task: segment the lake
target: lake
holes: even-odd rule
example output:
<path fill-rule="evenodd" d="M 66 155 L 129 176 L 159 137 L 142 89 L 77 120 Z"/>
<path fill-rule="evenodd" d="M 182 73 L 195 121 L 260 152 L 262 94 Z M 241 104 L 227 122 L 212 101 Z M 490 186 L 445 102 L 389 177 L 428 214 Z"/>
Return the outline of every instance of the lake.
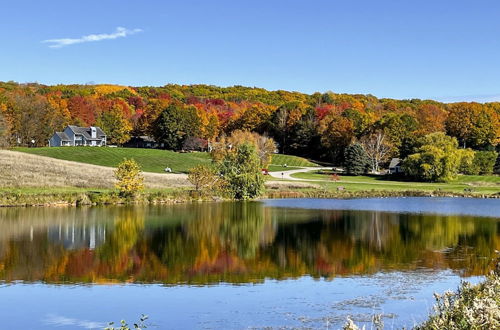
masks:
<path fill-rule="evenodd" d="M 311 199 L 291 199 L 244 202 L 186 204 L 166 206 L 125 206 L 62 208 L 0 208 L 0 312 L 1 328 L 18 329 L 98 329 L 113 321 L 125 319 L 130 323 L 136 322 L 142 313 L 149 315 L 149 323 L 159 329 L 340 328 L 348 316 L 361 323 L 369 321 L 373 314 L 382 314 L 386 328 L 410 327 L 426 318 L 434 302 L 433 293 L 456 289 L 461 280 L 477 282 L 494 267 L 495 249 L 500 250 L 500 201 L 484 199 L 440 198 L 372 198 L 345 200 Z"/>

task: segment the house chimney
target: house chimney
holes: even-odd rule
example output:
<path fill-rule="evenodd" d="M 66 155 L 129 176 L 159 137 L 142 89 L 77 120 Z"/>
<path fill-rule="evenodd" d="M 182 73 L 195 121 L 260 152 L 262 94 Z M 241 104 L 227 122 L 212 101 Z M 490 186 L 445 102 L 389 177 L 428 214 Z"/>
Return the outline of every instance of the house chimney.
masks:
<path fill-rule="evenodd" d="M 96 127 L 91 126 L 90 128 L 91 134 L 91 138 L 95 138 L 97 137 L 96 134 Z"/>

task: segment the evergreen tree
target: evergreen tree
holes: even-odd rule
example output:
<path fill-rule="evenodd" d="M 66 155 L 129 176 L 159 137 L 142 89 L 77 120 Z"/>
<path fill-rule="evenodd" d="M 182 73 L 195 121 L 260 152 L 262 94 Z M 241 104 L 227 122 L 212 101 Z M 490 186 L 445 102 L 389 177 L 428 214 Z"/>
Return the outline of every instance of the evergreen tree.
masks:
<path fill-rule="evenodd" d="M 370 164 L 370 161 L 365 151 L 361 145 L 357 143 L 347 146 L 344 153 L 346 173 L 353 175 L 360 175 L 366 173 L 368 168 Z"/>
<path fill-rule="evenodd" d="M 497 148 L 497 154 L 498 154 L 495 165 L 494 166 L 494 173 L 496 174 L 500 174 L 500 144 L 498 144 L 496 150 Z"/>

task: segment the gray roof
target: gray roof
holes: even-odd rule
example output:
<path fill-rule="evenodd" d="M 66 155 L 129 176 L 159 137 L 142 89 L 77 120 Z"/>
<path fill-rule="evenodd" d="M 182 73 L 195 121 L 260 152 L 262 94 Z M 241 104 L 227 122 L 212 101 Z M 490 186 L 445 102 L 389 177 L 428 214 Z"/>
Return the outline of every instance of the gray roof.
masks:
<path fill-rule="evenodd" d="M 56 132 L 55 134 L 63 141 L 71 141 L 70 139 L 65 132 Z"/>
<path fill-rule="evenodd" d="M 88 127 L 80 127 L 71 125 L 67 126 L 76 134 L 78 134 L 82 135 L 88 140 L 94 140 L 91 136 L 90 129 L 92 128 Z M 94 139 L 96 140 L 100 140 L 101 138 L 106 136 L 106 134 L 102 131 L 100 127 L 95 127 L 96 129 L 96 134 L 97 138 Z"/>
<path fill-rule="evenodd" d="M 392 159 L 389 165 L 389 168 L 395 168 L 396 166 L 400 166 L 401 160 L 398 158 L 392 158 Z"/>
<path fill-rule="evenodd" d="M 156 142 L 154 138 L 150 136 L 148 136 L 142 135 L 144 136 L 139 136 L 137 137 L 145 142 Z"/>

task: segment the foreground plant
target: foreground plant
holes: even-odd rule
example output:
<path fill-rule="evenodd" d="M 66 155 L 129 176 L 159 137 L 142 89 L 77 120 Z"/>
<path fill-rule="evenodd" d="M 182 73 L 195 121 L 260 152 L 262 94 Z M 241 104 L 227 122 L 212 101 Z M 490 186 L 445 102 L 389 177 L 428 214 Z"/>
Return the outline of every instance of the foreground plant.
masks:
<path fill-rule="evenodd" d="M 129 198 L 133 197 L 144 190 L 144 178 L 141 173 L 141 169 L 138 163 L 133 159 L 124 159 L 118 166 L 118 167 L 115 171 L 115 177 L 118 181 L 115 186 L 119 191 L 121 197 Z"/>
<path fill-rule="evenodd" d="M 129 326 L 125 320 L 121 320 L 120 322 L 120 326 L 119 327 L 115 327 L 113 322 L 108 323 L 108 326 L 103 330 L 129 330 L 134 329 L 138 330 L 145 329 L 147 328 L 147 324 L 145 323 L 149 316 L 142 314 L 140 318 L 138 323 L 134 323 L 132 328 Z"/>
<path fill-rule="evenodd" d="M 188 175 L 188 179 L 194 186 L 195 191 L 202 195 L 211 195 L 215 196 L 221 193 L 224 189 L 226 183 L 217 173 L 213 167 L 209 165 L 202 164 L 190 169 Z"/>
<path fill-rule="evenodd" d="M 261 172 L 260 161 L 255 148 L 252 144 L 244 143 L 236 147 L 235 150 L 224 155 L 220 161 L 216 163 L 216 168 L 219 174 L 225 182 L 227 193 L 232 198 L 240 200 L 252 199 L 261 195 L 264 189 L 264 180 Z"/>
<path fill-rule="evenodd" d="M 486 277 L 486 280 L 476 285 L 463 281 L 460 286 L 457 292 L 448 291 L 441 295 L 435 294 L 436 302 L 434 309 L 434 314 L 430 316 L 428 320 L 413 328 L 416 330 L 438 330 L 443 329 L 452 330 L 485 329 L 500 329 L 500 261 L 495 271 Z M 356 330 L 365 329 L 365 326 L 359 327 L 349 317 L 343 328 L 345 330 Z M 372 320 L 377 330 L 383 327 L 380 316 Z"/>
<path fill-rule="evenodd" d="M 457 293 L 447 291 L 443 295 L 435 294 L 436 304 L 434 307 L 435 314 L 430 317 L 426 322 L 415 328 L 420 330 L 435 329 L 500 329 L 500 274 L 497 272 L 489 275 L 484 282 L 477 285 L 473 285 L 463 281 Z"/>

